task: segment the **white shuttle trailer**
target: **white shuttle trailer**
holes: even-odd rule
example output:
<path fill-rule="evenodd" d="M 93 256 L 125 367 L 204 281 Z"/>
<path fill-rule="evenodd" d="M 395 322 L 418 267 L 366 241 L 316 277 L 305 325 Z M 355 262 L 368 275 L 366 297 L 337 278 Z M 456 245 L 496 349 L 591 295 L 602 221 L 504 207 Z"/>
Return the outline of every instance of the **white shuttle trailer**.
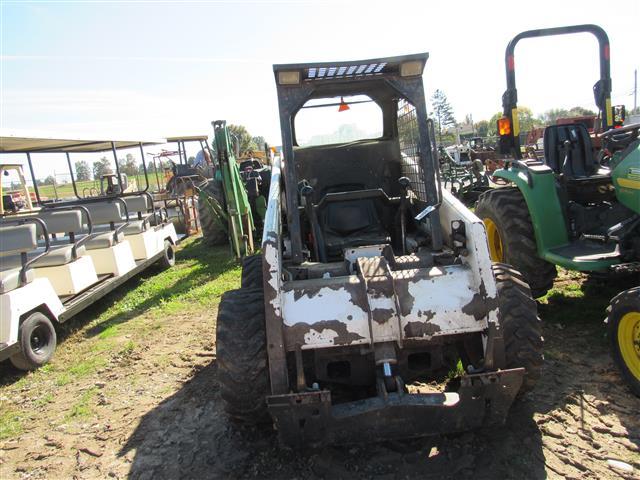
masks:
<path fill-rule="evenodd" d="M 144 167 L 144 146 L 162 142 L 38 138 L 2 134 L 0 138 L 0 153 L 25 153 L 37 202 L 22 211 L 6 213 L 0 217 L 0 361 L 8 359 L 18 368 L 25 370 L 37 368 L 50 360 L 56 348 L 55 323 L 67 320 L 152 264 L 158 263 L 167 268 L 174 264 L 175 246 L 181 239 L 163 212 L 155 208 L 146 175 L 146 188 L 138 192 L 90 197 L 81 196 L 74 181 L 70 154 L 111 151 L 116 159 L 118 148 L 140 147 Z M 32 163 L 36 153 L 65 153 L 71 176 L 75 197 L 61 201 L 41 201 Z M 120 179 L 119 168 L 116 161 L 116 176 Z"/>

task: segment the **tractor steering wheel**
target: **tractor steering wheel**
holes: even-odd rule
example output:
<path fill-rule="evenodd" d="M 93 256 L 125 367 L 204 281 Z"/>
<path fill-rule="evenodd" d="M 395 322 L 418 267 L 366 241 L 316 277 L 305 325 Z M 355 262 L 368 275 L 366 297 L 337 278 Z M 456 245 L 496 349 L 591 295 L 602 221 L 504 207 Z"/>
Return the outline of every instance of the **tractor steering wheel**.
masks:
<path fill-rule="evenodd" d="M 606 149 L 612 151 L 620 150 L 625 148 L 633 141 L 637 138 L 640 132 L 640 123 L 634 123 L 615 129 L 611 129 L 601 134 L 600 136 L 603 140 Z"/>

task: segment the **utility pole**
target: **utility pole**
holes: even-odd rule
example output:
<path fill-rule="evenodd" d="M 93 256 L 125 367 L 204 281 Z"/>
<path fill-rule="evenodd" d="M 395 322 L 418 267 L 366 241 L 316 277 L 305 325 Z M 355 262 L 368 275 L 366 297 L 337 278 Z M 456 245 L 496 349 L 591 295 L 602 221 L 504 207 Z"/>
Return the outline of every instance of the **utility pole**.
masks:
<path fill-rule="evenodd" d="M 634 112 L 637 107 L 637 69 L 635 69 L 634 72 Z"/>

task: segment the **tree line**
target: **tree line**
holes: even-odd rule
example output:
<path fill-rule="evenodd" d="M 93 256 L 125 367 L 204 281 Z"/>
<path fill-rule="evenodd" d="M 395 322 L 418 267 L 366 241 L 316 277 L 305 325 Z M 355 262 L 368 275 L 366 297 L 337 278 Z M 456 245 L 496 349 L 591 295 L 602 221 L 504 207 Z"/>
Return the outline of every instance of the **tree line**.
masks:
<path fill-rule="evenodd" d="M 521 131 L 526 132 L 538 127 L 554 124 L 558 118 L 596 115 L 595 111 L 578 106 L 570 109 L 558 108 L 548 110 L 542 114 L 535 116 L 530 108 L 525 106 L 518 106 L 518 118 Z M 460 124 L 456 120 L 453 109 L 449 102 L 445 93 L 441 89 L 436 89 L 430 100 L 432 108 L 430 116 L 435 122 L 440 141 L 455 141 L 455 135 L 444 132 Z M 497 112 L 488 120 L 481 120 L 472 124 L 474 132 L 477 136 L 484 137 L 497 135 L 497 120 L 502 116 L 502 112 Z M 629 111 L 628 115 L 640 113 L 640 107 Z M 471 118 L 468 114 L 464 122 L 470 124 Z"/>
<path fill-rule="evenodd" d="M 230 134 L 234 149 L 241 155 L 254 151 L 263 151 L 266 139 L 262 136 L 254 136 L 249 133 L 246 127 L 239 125 L 229 124 L 227 128 Z M 75 177 L 75 181 L 82 181 L 99 180 L 103 175 L 114 173 L 114 169 L 111 158 L 104 156 L 98 160 L 91 163 L 85 160 L 79 160 L 74 163 Z M 121 173 L 125 173 L 127 176 L 144 175 L 144 168 L 142 162 L 138 162 L 133 154 L 129 153 L 124 158 L 118 158 L 118 167 Z M 155 160 L 159 172 L 170 167 L 170 163 L 168 159 Z M 39 185 L 52 185 L 55 181 L 53 174 L 37 181 Z M 155 173 L 154 163 L 151 160 L 146 163 L 146 169 L 149 174 Z M 195 161 L 195 157 L 189 157 L 187 163 L 191 164 Z M 214 156 L 216 151 L 215 141 L 211 145 Z"/>

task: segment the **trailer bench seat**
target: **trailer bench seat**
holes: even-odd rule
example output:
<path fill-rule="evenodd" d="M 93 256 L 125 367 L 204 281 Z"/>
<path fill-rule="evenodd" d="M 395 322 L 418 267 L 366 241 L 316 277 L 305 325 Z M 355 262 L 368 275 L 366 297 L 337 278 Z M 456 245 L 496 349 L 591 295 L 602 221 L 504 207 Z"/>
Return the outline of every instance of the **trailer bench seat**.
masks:
<path fill-rule="evenodd" d="M 84 244 L 87 250 L 94 250 L 98 249 L 109 248 L 123 241 L 125 235 L 122 231 L 116 233 L 110 230 L 103 232 L 99 232 L 91 235 L 89 239 Z"/>
<path fill-rule="evenodd" d="M 85 242 L 88 256 L 90 256 L 99 275 L 107 275 L 121 276 L 134 269 L 136 265 L 130 244 L 126 239 L 123 230 L 128 224 L 127 217 L 128 209 L 125 209 L 125 203 L 122 198 L 115 197 L 104 201 L 83 204 L 90 212 L 94 232 Z"/>
<path fill-rule="evenodd" d="M 26 258 L 22 259 L 22 253 L 26 254 L 37 249 L 37 231 L 35 223 L 29 223 L 18 225 L 0 225 L 0 294 L 6 293 L 33 281 L 34 275 L 33 271 L 26 263 Z M 12 258 L 17 257 L 19 263 L 13 264 Z"/>
<path fill-rule="evenodd" d="M 2 270 L 0 270 L 0 295 L 16 289 L 23 285 L 20 280 L 20 273 L 22 269 L 21 267 L 4 269 L 4 265 L 2 265 Z M 25 272 L 25 284 L 32 282 L 35 277 L 33 269 L 27 269 Z"/>
<path fill-rule="evenodd" d="M 74 245 L 66 244 L 68 245 L 55 245 L 51 246 L 50 250 L 33 262 L 30 266 L 34 268 L 48 267 L 65 265 L 77 259 L 86 253 L 85 249 L 82 245 L 76 249 L 76 256 L 73 255 L 73 249 Z M 3 266 L 10 268 L 18 268 L 21 264 L 21 259 L 20 255 L 13 255 L 2 258 Z M 41 247 L 26 256 L 29 261 L 44 252 Z"/>

